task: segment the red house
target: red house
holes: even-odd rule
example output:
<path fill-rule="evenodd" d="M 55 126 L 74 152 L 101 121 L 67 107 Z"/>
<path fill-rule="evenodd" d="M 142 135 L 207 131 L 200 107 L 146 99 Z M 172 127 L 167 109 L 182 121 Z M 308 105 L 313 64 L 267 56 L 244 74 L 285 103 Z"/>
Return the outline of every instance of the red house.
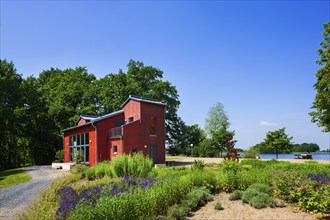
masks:
<path fill-rule="evenodd" d="M 165 104 L 152 99 L 140 96 L 136 96 L 130 95 L 128 99 L 121 105 L 121 110 L 101 116 L 81 115 L 76 126 L 63 130 L 64 134 L 64 149 L 65 153 L 64 162 L 73 162 L 76 154 L 79 150 L 83 162 L 88 162 L 92 166 L 101 161 L 106 160 L 111 160 L 117 156 L 123 154 L 134 154 L 140 152 L 151 157 L 155 164 L 165 164 L 165 111 L 164 113 Z"/>

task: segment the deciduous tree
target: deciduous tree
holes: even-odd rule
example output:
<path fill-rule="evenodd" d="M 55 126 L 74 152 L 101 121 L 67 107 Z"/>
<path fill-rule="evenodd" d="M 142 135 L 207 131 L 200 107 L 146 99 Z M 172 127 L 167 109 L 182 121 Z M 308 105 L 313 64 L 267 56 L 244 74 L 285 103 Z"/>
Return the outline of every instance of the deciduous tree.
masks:
<path fill-rule="evenodd" d="M 228 137 L 233 136 L 234 136 L 235 132 L 233 131 L 228 131 L 228 130 L 230 123 L 227 115 L 225 111 L 224 110 L 224 106 L 219 102 L 217 102 L 214 106 L 209 109 L 208 115 L 206 119 L 205 129 L 209 138 L 211 139 L 210 142 L 215 148 L 216 150 L 220 151 L 221 155 L 220 155 L 222 158 L 222 152 L 226 146 Z"/>
<path fill-rule="evenodd" d="M 322 67 L 317 71 L 316 78 L 317 76 L 317 81 L 314 86 L 316 93 L 315 99 L 312 108 L 315 110 L 310 113 L 312 117 L 312 122 L 317 123 L 319 126 L 324 128 L 324 132 L 330 132 L 330 22 L 324 24 L 324 33 L 323 31 L 324 40 L 320 43 L 321 48 L 317 51 L 320 57 L 320 59 L 316 62 Z"/>
<path fill-rule="evenodd" d="M 281 129 L 273 131 L 269 131 L 266 135 L 266 137 L 262 143 L 262 146 L 275 149 L 276 155 L 276 159 L 278 159 L 278 151 L 287 149 L 291 150 L 293 146 L 292 141 L 291 143 L 292 137 L 289 137 L 288 134 L 285 133 L 285 128 L 281 128 Z"/>

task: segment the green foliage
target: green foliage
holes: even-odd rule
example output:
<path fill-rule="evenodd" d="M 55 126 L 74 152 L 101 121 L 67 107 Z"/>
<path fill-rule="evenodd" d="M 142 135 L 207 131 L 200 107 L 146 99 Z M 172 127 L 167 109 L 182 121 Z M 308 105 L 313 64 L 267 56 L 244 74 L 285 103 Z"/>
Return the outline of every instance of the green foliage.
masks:
<path fill-rule="evenodd" d="M 69 174 L 62 177 L 57 178 L 56 180 L 52 182 L 50 188 L 46 190 L 41 193 L 40 199 L 27 208 L 26 212 L 22 215 L 21 219 L 37 219 L 42 220 L 57 219 L 56 215 L 56 211 L 59 207 L 59 202 L 57 194 L 57 191 L 61 188 L 65 186 L 67 186 L 83 178 L 81 174 Z"/>
<path fill-rule="evenodd" d="M 96 168 L 95 166 L 93 167 L 88 168 L 85 172 L 85 178 L 88 180 L 93 180 L 97 177 L 96 176 L 95 170 L 96 172 Z"/>
<path fill-rule="evenodd" d="M 240 190 L 236 190 L 230 194 L 229 199 L 229 200 L 233 201 L 234 200 L 238 200 L 242 199 L 243 193 L 244 192 Z"/>
<path fill-rule="evenodd" d="M 330 22 L 328 22 L 323 24 L 324 29 L 323 33 L 324 39 L 320 44 L 321 48 L 317 51 L 320 57 L 320 58 L 317 62 L 321 67 L 317 72 L 316 77 L 317 81 L 314 85 L 314 89 L 316 90 L 316 94 L 314 102 L 312 108 L 315 110 L 309 113 L 312 118 L 312 122 L 317 123 L 317 125 L 324 128 L 324 132 L 330 132 L 330 89 L 329 91 L 330 83 Z"/>
<path fill-rule="evenodd" d="M 244 158 L 256 158 L 256 157 L 259 153 L 259 152 L 256 148 L 252 147 L 251 146 L 248 150 L 244 151 Z"/>
<path fill-rule="evenodd" d="M 219 210 L 223 210 L 223 208 L 220 202 L 217 202 L 214 207 L 214 209 Z"/>
<path fill-rule="evenodd" d="M 57 151 L 56 150 L 55 157 L 55 161 L 53 162 L 57 162 L 60 163 L 64 162 L 64 150 L 62 149 Z"/>
<path fill-rule="evenodd" d="M 76 165 L 75 165 L 71 171 L 72 173 L 76 174 L 80 173 L 84 173 L 88 168 L 87 166 L 80 164 Z"/>
<path fill-rule="evenodd" d="M 133 156 L 129 155 L 124 155 L 126 154 L 116 157 L 111 163 L 112 171 L 114 175 L 118 177 L 129 176 L 143 177 L 147 176 L 150 171 L 151 171 L 153 167 L 153 163 L 151 159 L 139 153 Z"/>
<path fill-rule="evenodd" d="M 203 206 L 212 199 L 212 196 L 209 191 L 203 188 L 196 188 L 186 195 L 186 196 L 181 202 L 181 204 L 177 204 L 169 208 L 168 212 L 167 213 L 167 219 L 185 219 L 186 214 L 190 211 L 193 210 L 193 211 L 199 209 L 197 208 Z"/>
<path fill-rule="evenodd" d="M 225 111 L 224 110 L 224 106 L 219 102 L 218 102 L 212 107 L 211 107 L 208 113 L 205 124 L 205 129 L 209 137 L 212 144 L 216 150 L 221 152 L 221 155 L 227 144 L 227 141 L 229 137 L 233 137 L 235 133 L 234 131 L 228 131 L 229 125 L 230 125 L 228 117 Z"/>
<path fill-rule="evenodd" d="M 170 207 L 168 210 L 167 214 L 166 219 L 181 220 L 187 219 L 186 218 L 186 216 L 190 209 L 188 206 L 175 204 L 175 205 Z"/>
<path fill-rule="evenodd" d="M 70 215 L 68 219 L 102 219 L 106 218 L 111 219 L 139 219 L 154 218 L 159 215 L 165 214 L 168 208 L 176 203 L 179 203 L 191 189 L 190 183 L 176 178 L 167 178 L 145 190 L 141 189 L 135 189 L 134 192 L 123 193 L 115 196 L 103 197 L 94 205 L 85 203 L 81 203 Z"/>
<path fill-rule="evenodd" d="M 191 165 L 191 169 L 194 170 L 203 170 L 205 166 L 205 162 L 202 160 L 194 160 L 193 164 Z"/>
<path fill-rule="evenodd" d="M 5 60 L 0 60 L 0 134 L 0 170 L 17 167 L 27 163 L 38 164 L 49 164 L 54 160 L 56 151 L 63 149 L 63 135 L 61 130 L 75 125 L 80 114 L 102 115 L 117 111 L 130 94 L 136 94 L 154 98 L 165 103 L 166 125 L 167 136 L 173 143 L 182 136 L 181 124 L 185 125 L 177 115 L 177 110 L 180 103 L 177 89 L 169 82 L 163 80 L 163 72 L 151 66 L 145 66 L 142 62 L 129 60 L 127 74 L 120 70 L 118 74 L 109 74 L 102 78 L 98 79 L 92 74 L 88 73 L 87 69 L 83 67 L 60 69 L 51 68 L 43 71 L 36 77 L 28 77 L 24 79 L 17 73 L 13 63 Z M 194 132 L 189 140 L 194 141 Z M 77 158 L 79 162 L 83 158 Z"/>
<path fill-rule="evenodd" d="M 243 202 L 248 203 L 252 206 L 259 209 L 262 208 L 269 206 L 270 207 L 275 207 L 276 204 L 274 198 L 271 197 L 271 190 L 269 186 L 265 184 L 261 184 L 257 183 L 252 185 L 243 192 L 242 198 Z"/>
<path fill-rule="evenodd" d="M 293 145 L 292 151 L 295 152 L 315 152 L 320 150 L 319 146 L 317 144 L 313 143 L 305 143 L 301 144 L 297 144 Z"/>
<path fill-rule="evenodd" d="M 200 171 L 196 170 L 190 172 L 186 175 L 180 178 L 187 179 L 193 186 L 198 187 L 202 187 L 207 189 L 211 191 L 211 192 L 215 192 L 217 189 L 217 180 L 215 174 L 211 171 Z"/>
<path fill-rule="evenodd" d="M 17 169 L 13 169 L 2 171 L 0 173 L 0 189 L 5 188 L 11 186 L 17 185 L 28 181 L 32 179 L 31 176 L 24 172 L 23 168 L 15 168 Z"/>
<path fill-rule="evenodd" d="M 292 137 L 289 137 L 285 132 L 285 128 L 281 128 L 281 129 L 273 131 L 271 131 L 267 133 L 263 143 L 262 144 L 263 146 L 275 149 L 276 153 L 276 157 L 278 160 L 278 150 L 281 150 L 288 149 L 291 151 L 293 145 L 291 144 Z"/>
<path fill-rule="evenodd" d="M 291 203 L 297 203 L 298 206 L 312 212 L 319 213 L 325 213 L 330 211 L 330 183 L 330 178 L 329 169 L 318 172 L 313 167 L 310 171 L 308 170 L 304 172 L 295 170 L 279 171 L 275 172 L 273 176 L 271 181 L 273 189 L 274 195 L 279 197 Z"/>

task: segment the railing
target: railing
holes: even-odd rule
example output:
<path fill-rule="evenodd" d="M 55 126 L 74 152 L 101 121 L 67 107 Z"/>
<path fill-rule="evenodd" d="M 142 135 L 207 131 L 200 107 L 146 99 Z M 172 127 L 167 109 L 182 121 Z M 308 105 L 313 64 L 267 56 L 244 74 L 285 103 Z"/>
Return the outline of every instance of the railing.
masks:
<path fill-rule="evenodd" d="M 121 137 L 122 135 L 122 127 L 114 127 L 116 128 L 111 128 L 109 133 L 109 137 L 112 138 Z"/>

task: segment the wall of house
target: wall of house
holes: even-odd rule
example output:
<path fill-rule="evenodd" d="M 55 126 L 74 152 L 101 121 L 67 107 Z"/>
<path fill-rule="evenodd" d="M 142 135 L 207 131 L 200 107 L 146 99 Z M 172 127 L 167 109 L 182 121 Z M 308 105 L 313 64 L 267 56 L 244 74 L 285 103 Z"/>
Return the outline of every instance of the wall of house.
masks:
<path fill-rule="evenodd" d="M 133 121 L 139 120 L 141 117 L 141 111 L 140 102 L 133 100 L 129 100 L 125 106 L 124 105 L 122 109 L 125 113 L 125 122 L 128 122 L 128 119 L 131 117 L 133 117 Z"/>
<path fill-rule="evenodd" d="M 109 152 L 109 156 L 108 154 L 109 160 L 113 160 L 115 158 L 119 155 L 123 154 L 124 153 L 122 141 L 120 138 L 115 138 L 117 139 L 112 139 L 108 140 Z M 114 153 L 114 146 L 117 146 L 117 153 Z"/>
<path fill-rule="evenodd" d="M 147 154 L 151 156 L 150 153 L 150 146 L 152 145 L 156 145 L 157 147 L 157 153 L 158 157 L 157 159 L 157 163 L 165 163 L 165 115 L 164 106 L 162 105 L 153 104 L 144 102 L 141 102 L 141 117 L 140 140 L 140 145 L 143 146 L 147 145 L 148 146 L 145 150 Z M 155 135 L 150 134 L 150 117 L 156 117 L 157 119 L 157 134 Z"/>
<path fill-rule="evenodd" d="M 63 142 L 65 154 L 64 155 L 64 162 L 70 162 L 69 140 L 69 137 L 72 136 L 87 133 L 89 133 L 89 163 L 92 165 L 96 164 L 95 163 L 95 147 L 96 143 L 95 136 L 95 130 L 91 125 L 87 125 L 85 126 L 79 127 L 71 130 L 65 131 L 64 132 L 64 142 Z"/>
<path fill-rule="evenodd" d="M 143 154 L 143 146 L 140 145 L 140 137 L 139 133 L 140 129 L 140 120 L 138 120 L 124 125 L 123 128 L 123 139 L 124 153 L 127 154 L 132 154 L 132 152 L 134 147 L 137 151 L 138 152 L 142 152 Z"/>
<path fill-rule="evenodd" d="M 110 147 L 108 143 L 108 139 L 110 138 L 110 129 L 115 127 L 115 124 L 116 120 L 124 120 L 124 113 L 99 121 L 93 124 L 97 127 L 98 143 L 98 147 L 97 151 L 98 155 L 98 161 L 100 162 L 104 160 L 110 160 Z"/>
<path fill-rule="evenodd" d="M 77 124 L 77 125 L 81 125 L 86 123 L 88 121 L 84 120 L 86 119 L 80 118 Z"/>

